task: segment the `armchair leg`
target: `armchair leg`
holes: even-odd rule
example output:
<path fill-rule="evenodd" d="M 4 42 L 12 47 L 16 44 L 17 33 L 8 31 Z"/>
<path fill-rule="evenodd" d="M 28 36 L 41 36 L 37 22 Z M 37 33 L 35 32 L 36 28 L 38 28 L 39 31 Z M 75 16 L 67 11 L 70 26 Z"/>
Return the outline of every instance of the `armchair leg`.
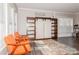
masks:
<path fill-rule="evenodd" d="M 23 46 L 26 52 L 27 55 L 28 53 L 28 51 L 25 45 Z"/>
<path fill-rule="evenodd" d="M 9 55 L 13 55 L 13 53 L 14 53 L 18 46 L 15 46 L 14 50 L 10 53 L 9 54 Z"/>

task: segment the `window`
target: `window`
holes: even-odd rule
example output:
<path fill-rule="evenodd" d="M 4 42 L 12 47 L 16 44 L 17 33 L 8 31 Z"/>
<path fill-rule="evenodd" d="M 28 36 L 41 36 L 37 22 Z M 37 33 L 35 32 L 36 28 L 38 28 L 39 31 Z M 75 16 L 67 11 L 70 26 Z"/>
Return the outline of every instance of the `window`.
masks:
<path fill-rule="evenodd" d="M 73 18 L 68 17 L 66 18 L 59 18 L 58 23 L 58 31 L 59 33 L 58 32 L 59 37 L 68 36 L 72 36 L 73 30 Z"/>
<path fill-rule="evenodd" d="M 6 34 L 6 28 L 5 15 L 5 8 L 4 10 L 5 6 L 3 3 L 0 3 L 0 50 L 2 50 L 5 45 L 4 42 L 4 38 Z"/>

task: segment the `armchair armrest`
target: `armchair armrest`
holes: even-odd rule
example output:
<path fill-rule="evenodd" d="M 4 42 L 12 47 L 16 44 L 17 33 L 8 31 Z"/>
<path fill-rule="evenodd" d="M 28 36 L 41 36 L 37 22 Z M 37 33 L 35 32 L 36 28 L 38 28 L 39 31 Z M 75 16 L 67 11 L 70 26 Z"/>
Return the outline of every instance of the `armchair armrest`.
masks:
<path fill-rule="evenodd" d="M 24 45 L 29 43 L 19 43 L 17 44 L 7 44 L 10 45 L 15 46 L 19 46 Z"/>
<path fill-rule="evenodd" d="M 19 46 L 21 44 L 6 44 L 8 45 Z"/>

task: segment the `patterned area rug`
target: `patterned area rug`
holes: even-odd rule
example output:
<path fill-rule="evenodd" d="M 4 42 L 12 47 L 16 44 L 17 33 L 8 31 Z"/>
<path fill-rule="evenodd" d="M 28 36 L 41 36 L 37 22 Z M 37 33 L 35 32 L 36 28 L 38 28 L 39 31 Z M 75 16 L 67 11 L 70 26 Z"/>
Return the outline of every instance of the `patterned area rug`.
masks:
<path fill-rule="evenodd" d="M 35 40 L 37 41 L 33 41 L 34 45 L 33 47 L 33 51 L 32 55 L 72 55 L 78 53 L 79 53 L 79 51 L 76 50 L 76 49 L 63 44 L 53 40 Z"/>

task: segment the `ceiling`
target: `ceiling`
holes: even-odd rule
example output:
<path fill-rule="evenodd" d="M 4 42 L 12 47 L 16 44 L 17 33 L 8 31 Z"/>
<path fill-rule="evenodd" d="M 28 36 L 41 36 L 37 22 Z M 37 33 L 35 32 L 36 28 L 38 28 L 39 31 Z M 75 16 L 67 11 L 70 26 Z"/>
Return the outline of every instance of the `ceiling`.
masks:
<path fill-rule="evenodd" d="M 60 12 L 79 12 L 79 3 L 16 3 L 17 7 L 20 8 L 28 8 L 35 9 L 48 10 Z"/>

